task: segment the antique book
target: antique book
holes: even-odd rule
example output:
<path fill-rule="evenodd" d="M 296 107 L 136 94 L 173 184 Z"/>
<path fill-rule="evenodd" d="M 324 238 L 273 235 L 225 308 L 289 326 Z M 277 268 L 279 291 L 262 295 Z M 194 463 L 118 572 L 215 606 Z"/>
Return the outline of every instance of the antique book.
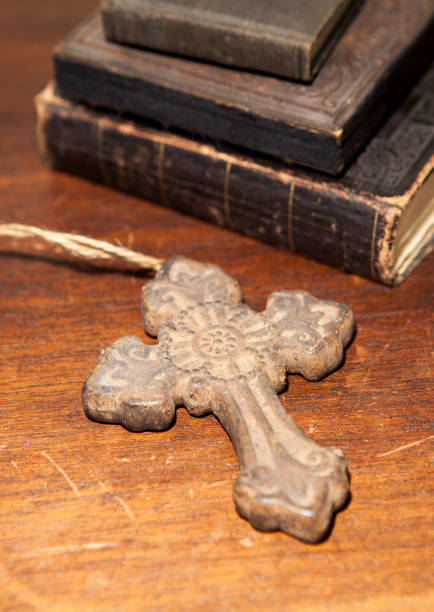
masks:
<path fill-rule="evenodd" d="M 181 129 L 189 134 L 204 135 L 215 140 L 335 174 L 341 171 L 369 139 L 401 95 L 422 69 L 431 51 L 434 38 L 434 6 L 431 0 L 367 0 L 311 84 L 307 85 L 273 77 L 126 46 L 106 41 L 100 16 L 89 19 L 55 50 L 55 70 L 59 90 L 66 98 L 157 122 L 167 128 Z"/>
<path fill-rule="evenodd" d="M 241 68 L 255 70 L 310 82 L 360 3 L 354 0 L 263 0 L 113 0 L 103 0 L 101 7 L 105 32 L 109 40 L 177 54 Z"/>
<path fill-rule="evenodd" d="M 432 247 L 434 223 L 434 66 L 381 129 L 351 167 L 338 179 L 316 172 L 292 168 L 264 157 L 249 157 L 239 151 L 196 140 L 123 118 L 115 114 L 93 110 L 60 97 L 51 85 L 37 97 L 38 129 L 40 150 L 47 163 L 54 168 L 79 175 L 177 209 L 183 212 L 289 249 L 356 274 L 367 276 L 386 284 L 399 284 Z"/>

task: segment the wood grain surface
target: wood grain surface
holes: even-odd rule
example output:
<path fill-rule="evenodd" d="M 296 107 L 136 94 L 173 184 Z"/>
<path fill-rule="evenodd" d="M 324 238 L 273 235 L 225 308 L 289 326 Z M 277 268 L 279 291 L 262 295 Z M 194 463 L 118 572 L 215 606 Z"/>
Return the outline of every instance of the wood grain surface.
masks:
<path fill-rule="evenodd" d="M 22 2 L 2 5 L 1 76 L 0 221 L 27 223 L 64 231 L 75 231 L 134 246 L 138 250 L 164 257 L 179 254 L 219 264 L 241 282 L 249 306 L 261 310 L 271 290 L 305 288 L 322 298 L 348 302 L 355 312 L 358 330 L 342 368 L 317 384 L 292 376 L 288 390 L 280 396 L 284 406 L 317 443 L 343 447 L 351 473 L 352 501 L 337 517 L 331 537 L 319 545 L 307 545 L 281 533 L 260 534 L 236 514 L 230 491 L 239 467 L 229 439 L 213 417 L 193 418 L 180 408 L 175 425 L 166 432 L 133 434 L 120 427 L 89 422 L 81 407 L 81 386 L 103 347 L 125 333 L 145 338 L 139 312 L 140 289 L 147 277 L 89 270 L 9 253 L 13 245 L 2 243 L 0 261 L 0 409 L 0 609 L 9 611 L 52 610 L 187 610 L 418 611 L 432 610 L 434 602 L 432 575 L 433 539 L 433 417 L 432 366 L 433 256 L 429 257 L 401 287 L 392 289 L 323 266 L 177 213 L 44 168 L 38 157 L 34 133 L 33 96 L 51 77 L 51 47 L 95 6 L 91 0 Z"/>

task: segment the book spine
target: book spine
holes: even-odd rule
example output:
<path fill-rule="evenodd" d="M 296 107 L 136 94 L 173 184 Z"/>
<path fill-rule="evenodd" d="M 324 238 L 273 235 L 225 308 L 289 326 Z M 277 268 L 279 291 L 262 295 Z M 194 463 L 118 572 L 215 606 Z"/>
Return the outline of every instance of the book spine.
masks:
<path fill-rule="evenodd" d="M 346 27 L 360 7 L 362 0 L 328 0 L 329 18 L 324 19 L 314 38 L 310 39 L 309 35 L 299 31 L 281 30 L 254 23 L 246 10 L 243 19 L 226 16 L 215 8 L 210 10 L 206 5 L 202 8 L 196 3 L 159 2 L 155 0 L 102 0 L 101 11 L 106 37 L 112 41 L 150 48 L 246 69 L 250 69 L 293 79 L 310 82 Z M 289 5 L 285 9 L 290 12 L 295 10 Z M 296 6 L 293 22 L 297 21 Z M 261 52 L 252 53 L 255 49 Z"/>
<path fill-rule="evenodd" d="M 101 12 L 106 37 L 112 41 L 145 47 L 247 69 L 254 69 L 304 81 L 311 81 L 313 77 L 312 67 L 311 48 L 307 41 L 288 32 L 286 39 L 281 35 L 276 38 L 266 31 L 248 27 L 248 22 L 244 20 L 236 25 L 228 19 L 221 21 L 212 11 L 168 2 L 161 3 L 154 0 L 142 1 L 106 0 L 101 3 Z M 256 54 L 253 61 L 252 49 L 260 47 L 261 52 Z M 222 46 L 222 38 L 226 42 Z"/>
<path fill-rule="evenodd" d="M 274 166 L 262 165 L 252 159 L 220 151 L 213 146 L 198 143 L 167 133 L 142 127 L 135 123 L 97 112 L 56 97 L 50 100 L 44 93 L 37 97 L 39 145 L 46 161 L 55 169 L 66 171 L 195 216 L 212 223 L 279 246 L 353 273 L 391 284 L 387 271 L 378 259 L 387 244 L 392 244 L 399 213 L 391 209 L 385 214 L 372 198 L 359 196 L 350 190 Z"/>

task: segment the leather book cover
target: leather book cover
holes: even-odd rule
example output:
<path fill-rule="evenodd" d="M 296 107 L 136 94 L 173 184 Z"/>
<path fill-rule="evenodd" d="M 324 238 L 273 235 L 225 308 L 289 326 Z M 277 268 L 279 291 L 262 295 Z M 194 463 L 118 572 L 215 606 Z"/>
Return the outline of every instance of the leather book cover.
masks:
<path fill-rule="evenodd" d="M 209 61 L 221 64 L 268 73 L 304 81 L 311 81 L 329 51 L 360 3 L 359 0 L 235 0 L 103 0 L 101 8 L 106 36 L 110 40 Z"/>
<path fill-rule="evenodd" d="M 55 168 L 70 172 L 201 218 L 205 220 L 294 251 L 355 274 L 366 276 L 386 284 L 399 284 L 433 246 L 434 222 L 434 67 L 432 67 L 399 108 L 388 120 L 350 168 L 338 179 L 316 172 L 292 168 L 259 156 L 251 157 L 231 148 L 209 144 L 166 131 L 158 130 L 142 122 L 125 119 L 116 114 L 93 110 L 60 97 L 50 85 L 37 99 L 39 145 L 45 160 Z"/>
<path fill-rule="evenodd" d="M 181 130 L 185 133 L 208 137 L 215 141 L 237 146 L 261 154 L 266 154 L 287 162 L 315 168 L 335 175 L 342 171 L 367 142 L 398 100 L 422 71 L 432 53 L 434 37 L 434 6 L 431 0 L 366 0 L 312 83 L 307 85 L 273 77 L 135 48 L 110 42 L 105 39 L 100 16 L 92 17 L 58 46 L 55 52 L 55 71 L 59 90 L 65 98 L 156 122 L 163 126 Z"/>

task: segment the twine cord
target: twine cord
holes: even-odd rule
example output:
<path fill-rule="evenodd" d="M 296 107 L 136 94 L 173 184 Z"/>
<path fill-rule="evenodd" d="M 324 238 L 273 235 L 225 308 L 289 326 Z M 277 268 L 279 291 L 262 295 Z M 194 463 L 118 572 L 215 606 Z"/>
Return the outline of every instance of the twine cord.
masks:
<path fill-rule="evenodd" d="M 110 265 L 122 264 L 132 268 L 157 271 L 161 268 L 164 260 L 150 256 L 134 251 L 122 246 L 117 246 L 107 242 L 90 238 L 86 236 L 47 230 L 33 226 L 14 223 L 0 225 L 0 237 L 6 237 L 16 240 L 28 240 L 38 243 L 32 245 L 34 250 L 41 254 L 40 240 L 46 245 L 53 245 L 59 247 L 72 257 L 89 263 L 98 264 L 105 262 Z M 44 256 L 51 254 L 43 252 Z"/>

